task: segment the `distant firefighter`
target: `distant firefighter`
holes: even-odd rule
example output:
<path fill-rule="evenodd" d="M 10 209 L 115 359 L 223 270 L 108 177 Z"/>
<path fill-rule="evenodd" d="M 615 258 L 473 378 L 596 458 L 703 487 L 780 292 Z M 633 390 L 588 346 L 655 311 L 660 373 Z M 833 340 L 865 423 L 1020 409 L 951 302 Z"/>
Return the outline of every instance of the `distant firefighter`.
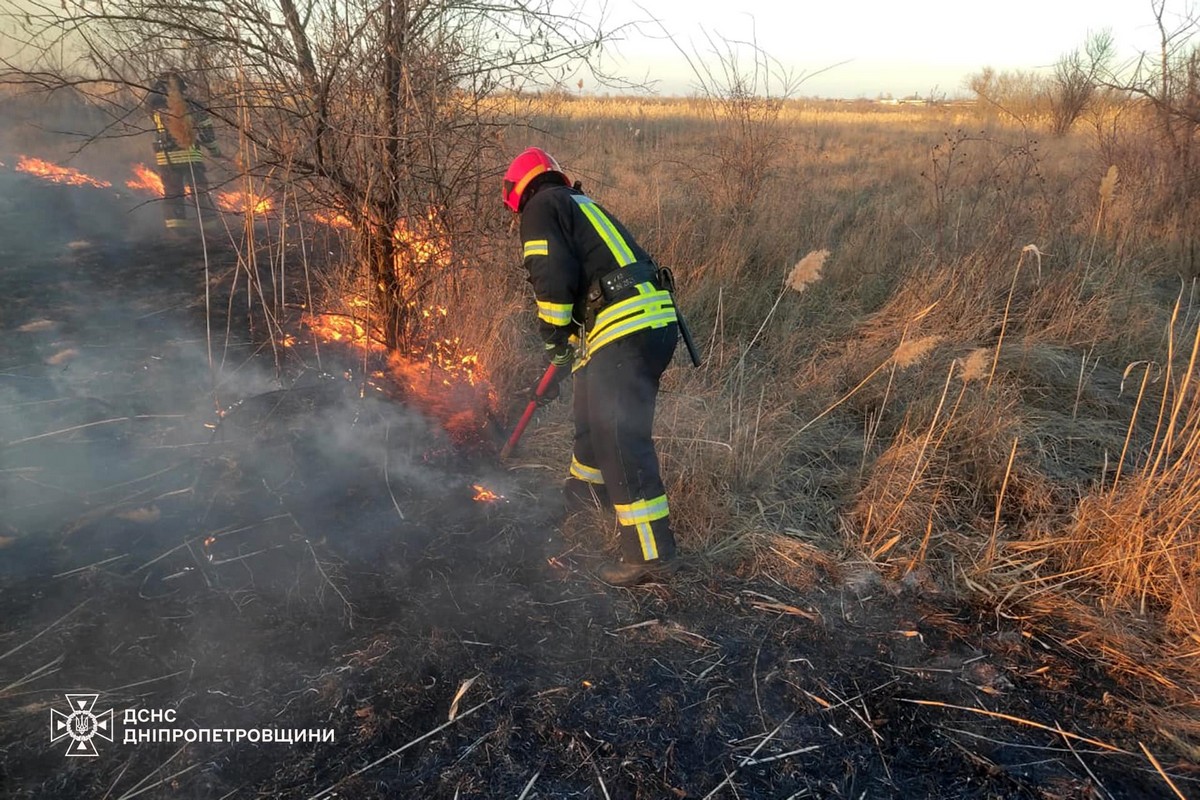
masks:
<path fill-rule="evenodd" d="M 146 101 L 152 113 L 156 131 L 155 146 L 156 165 L 164 187 L 164 213 L 166 229 L 172 230 L 189 226 L 187 207 L 192 201 L 185 193 L 189 187 L 205 213 L 218 214 L 210 199 L 202 146 L 213 158 L 221 154 L 209 116 L 203 107 L 188 97 L 186 81 L 177 73 L 169 72 L 157 78 Z"/>

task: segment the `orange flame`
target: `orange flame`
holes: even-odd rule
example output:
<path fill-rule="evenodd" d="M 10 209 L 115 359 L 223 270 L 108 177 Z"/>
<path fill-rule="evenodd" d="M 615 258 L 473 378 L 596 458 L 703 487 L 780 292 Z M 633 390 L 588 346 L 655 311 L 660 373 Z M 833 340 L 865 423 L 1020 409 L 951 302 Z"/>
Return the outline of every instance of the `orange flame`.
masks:
<path fill-rule="evenodd" d="M 305 316 L 302 321 L 318 338 L 324 341 L 343 343 L 372 351 L 381 351 L 386 349 L 384 345 L 369 336 L 366 322 L 363 318 L 338 314 L 326 313 Z"/>
<path fill-rule="evenodd" d="M 339 213 L 333 213 L 313 212 L 312 217 L 316 222 L 340 229 L 349 229 L 354 227 L 353 222 L 343 214 Z"/>
<path fill-rule="evenodd" d="M 438 234 L 438 221 L 435 213 L 431 208 L 427 213 L 425 221 L 415 220 L 410 224 L 404 219 L 398 220 L 393 229 L 393 238 L 401 246 L 397 258 L 396 269 L 401 270 L 412 264 L 445 268 L 450 265 L 451 257 L 450 251 L 443 239 Z"/>
<path fill-rule="evenodd" d="M 353 297 L 347 303 L 352 312 L 348 314 L 325 313 L 306 315 L 301 321 L 318 340 L 346 345 L 357 351 L 386 357 L 382 368 L 369 372 L 370 378 L 392 386 L 407 403 L 436 418 L 456 442 L 467 443 L 477 439 L 495 405 L 495 394 L 476 353 L 465 352 L 460 337 L 434 339 L 407 353 L 389 352 L 384 342 L 372 333 L 369 321 L 370 308 L 365 298 Z M 448 316 L 448 309 L 437 308 L 424 311 L 425 316 Z M 378 384 L 372 383 L 373 387 L 382 391 Z"/>
<path fill-rule="evenodd" d="M 85 174 L 74 168 L 59 166 L 41 159 L 21 155 L 16 166 L 17 171 L 29 173 L 50 182 L 70 185 L 83 186 L 88 185 L 99 188 L 111 187 L 111 183 L 94 178 Z"/>
<path fill-rule="evenodd" d="M 263 197 L 238 191 L 216 193 L 217 204 L 223 212 L 242 213 L 251 210 L 255 213 L 262 214 L 271 211 L 273 207 L 273 201 L 268 197 Z"/>
<path fill-rule="evenodd" d="M 126 181 L 126 186 L 134 190 L 151 192 L 161 197 L 165 195 L 164 186 L 160 176 L 154 171 L 143 164 L 139 163 L 132 167 L 135 177 Z"/>
<path fill-rule="evenodd" d="M 477 502 L 485 502 L 490 503 L 505 499 L 503 496 L 496 493 L 479 484 L 476 484 L 472 486 L 476 493 L 472 499 Z"/>
<path fill-rule="evenodd" d="M 467 351 L 460 337 L 433 337 L 404 353 L 389 351 L 373 321 L 375 310 L 366 293 L 355 293 L 344 297 L 343 307 L 348 313 L 305 314 L 301 322 L 319 341 L 339 343 L 381 358 L 370 378 L 396 389 L 405 402 L 436 418 L 457 443 L 476 443 L 496 403 L 495 394 L 477 355 Z M 434 266 L 448 266 L 451 262 L 451 251 L 446 240 L 437 236 L 436 216 L 430 211 L 426 220 L 409 225 L 399 222 L 393 227 L 393 236 L 402 246 L 396 256 L 398 277 L 405 281 L 420 270 L 403 268 L 420 260 L 424 269 Z M 422 308 L 411 302 L 407 311 L 429 321 L 431 330 L 437 330 L 450 315 L 448 308 L 441 306 Z M 315 213 L 312 218 L 335 227 L 352 224 L 345 216 Z M 382 392 L 380 385 L 368 379 L 368 384 Z"/>

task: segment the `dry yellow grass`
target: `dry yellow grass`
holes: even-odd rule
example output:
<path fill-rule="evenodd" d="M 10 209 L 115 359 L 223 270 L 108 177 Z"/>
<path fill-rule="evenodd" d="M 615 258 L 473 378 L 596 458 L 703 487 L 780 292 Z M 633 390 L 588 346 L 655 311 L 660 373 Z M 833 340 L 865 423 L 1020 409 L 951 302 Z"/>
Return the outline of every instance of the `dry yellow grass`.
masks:
<path fill-rule="evenodd" d="M 1165 699 L 1190 683 L 1167 674 L 1200 642 L 1195 509 L 1200 507 L 1196 382 L 1187 376 L 1188 354 L 1162 347 L 1171 309 L 1147 264 L 1162 263 L 1177 228 L 1163 216 L 1153 170 L 1113 159 L 1093 166 L 1101 184 L 1078 180 L 1077 167 L 1097 158 L 1087 132 L 1040 143 L 1036 159 L 1022 130 L 957 109 L 882 109 L 787 103 L 770 133 L 771 169 L 744 208 L 731 207 L 718 178 L 731 168 L 723 129 L 704 102 L 561 97 L 551 109 L 521 100 L 556 138 L 545 143 L 680 277 L 682 301 L 708 357 L 702 372 L 677 367 L 667 373 L 657 432 L 682 543 L 724 555 L 738 548 L 770 564 L 770 530 L 799 530 L 829 551 L 864 556 L 899 574 L 923 566 L 946 586 L 1069 618 L 1090 633 L 1091 655 L 1126 677 L 1134 664 Z M 1132 143 L 1148 129 L 1144 114 L 1110 119 Z M 955 168 L 943 174 L 933 167 L 939 147 L 955 146 Z M 1175 324 L 1176 338 L 1195 335 L 1197 314 L 1184 311 Z M 1133 362 L 1157 364 L 1126 381 L 1137 391 L 1121 391 L 1123 370 Z M 793 264 L 779 293 L 775 264 Z M 1176 714 L 1169 725 L 1180 731 L 1191 725 Z M 960 124 L 985 136 L 958 136 Z"/>

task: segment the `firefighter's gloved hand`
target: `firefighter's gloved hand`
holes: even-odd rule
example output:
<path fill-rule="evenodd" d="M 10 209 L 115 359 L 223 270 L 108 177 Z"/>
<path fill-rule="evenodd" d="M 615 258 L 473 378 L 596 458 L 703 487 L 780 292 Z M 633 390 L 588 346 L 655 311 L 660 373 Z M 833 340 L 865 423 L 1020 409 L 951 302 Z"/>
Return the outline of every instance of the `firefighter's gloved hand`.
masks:
<path fill-rule="evenodd" d="M 566 366 L 556 366 L 555 373 L 540 397 L 536 394 L 541 383 L 541 379 L 530 388 L 529 393 L 530 398 L 542 406 L 546 405 L 558 399 L 560 395 L 560 385 L 570 374 L 569 362 Z"/>
<path fill-rule="evenodd" d="M 558 399 L 560 395 L 559 380 L 554 380 L 546 387 L 541 396 L 537 396 L 537 384 L 530 388 L 530 397 L 535 400 L 539 407 L 547 405 Z"/>
<path fill-rule="evenodd" d="M 568 343 L 558 344 L 548 341 L 545 345 L 545 351 L 549 362 L 558 368 L 560 372 L 564 372 L 568 371 L 575 358 L 575 353 L 574 348 Z"/>

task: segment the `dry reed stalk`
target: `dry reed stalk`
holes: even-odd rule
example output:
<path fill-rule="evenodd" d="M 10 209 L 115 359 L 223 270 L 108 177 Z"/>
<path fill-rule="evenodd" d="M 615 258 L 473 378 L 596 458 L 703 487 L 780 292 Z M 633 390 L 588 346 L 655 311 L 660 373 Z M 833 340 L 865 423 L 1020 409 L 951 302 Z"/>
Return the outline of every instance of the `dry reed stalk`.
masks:
<path fill-rule="evenodd" d="M 985 348 L 975 348 L 963 359 L 959 361 L 961 368 L 960 378 L 964 384 L 978 380 L 986 374 L 988 363 L 989 350 Z"/>
<path fill-rule="evenodd" d="M 168 131 L 180 148 L 189 148 L 195 143 L 195 131 L 187 101 L 183 94 L 179 79 L 175 76 L 171 76 L 168 83 L 167 106 L 164 123 Z"/>
<path fill-rule="evenodd" d="M 996 500 L 993 526 L 984 557 L 984 569 L 990 568 L 995 558 L 1002 505 L 1010 479 L 1019 440 L 1018 436 L 1014 437 L 1012 446 L 1007 463 L 1004 478 Z"/>
<path fill-rule="evenodd" d="M 893 351 L 892 360 L 901 370 L 919 363 L 943 341 L 945 337 L 938 335 L 933 335 L 914 340 L 904 341 Z"/>
<path fill-rule="evenodd" d="M 799 293 L 803 292 L 809 284 L 818 279 L 822 268 L 829 254 L 829 250 L 819 250 L 811 252 L 805 256 L 794 266 L 785 279 L 784 285 L 754 336 L 744 350 L 738 364 L 739 370 L 743 364 L 746 356 L 755 344 L 775 312 L 784 295 L 789 288 Z"/>
<path fill-rule="evenodd" d="M 1139 741 L 1139 746 L 1147 758 L 1158 773 L 1168 785 L 1179 800 L 1187 800 L 1187 799 L 1167 774 L 1157 759 L 1143 743 Z"/>
<path fill-rule="evenodd" d="M 987 381 L 986 388 L 991 387 L 1007 328 L 1013 296 L 1025 255 L 1031 245 L 1027 245 L 1022 251 L 1015 268 L 1007 298 L 1000 331 Z M 1033 251 L 1037 251 L 1036 246 Z"/>
<path fill-rule="evenodd" d="M 944 407 L 949 387 L 953 374 L 953 363 L 948 371 L 938 403 L 923 442 L 917 456 L 916 463 L 901 505 L 910 495 L 916 483 L 920 473 L 924 468 L 925 455 L 938 425 L 941 413 Z M 946 423 L 948 427 L 950 421 Z"/>
<path fill-rule="evenodd" d="M 956 705 L 938 701 L 898 698 L 903 702 L 924 706 L 964 711 L 1031 727 L 1087 744 L 1115 753 L 1125 755 L 1134 755 L 1133 753 L 1108 743 L 1063 730 L 1059 727 L 1052 727 L 1035 721 L 1009 714 L 982 709 Z"/>
<path fill-rule="evenodd" d="M 785 286 L 799 293 L 804 291 L 807 287 L 820 278 L 821 271 L 830 253 L 827 249 L 812 251 L 798 261 L 788 275 L 785 281 Z"/>
<path fill-rule="evenodd" d="M 1117 491 L 1130 442 L 1131 441 L 1149 380 L 1150 372 L 1153 362 L 1147 361 L 1143 362 L 1137 362 L 1126 367 L 1122 380 L 1122 384 L 1132 368 L 1143 363 L 1146 367 L 1139 389 L 1134 408 L 1131 413 L 1129 423 L 1114 477 L 1110 489 L 1110 497 Z"/>
<path fill-rule="evenodd" d="M 1165 454 L 1170 451 L 1174 441 L 1175 432 L 1184 403 L 1188 396 L 1188 389 L 1194 375 L 1198 354 L 1200 354 L 1200 327 L 1198 325 L 1186 371 L 1184 373 L 1182 383 L 1176 392 L 1170 415 L 1166 432 L 1163 437 L 1151 476 L 1156 472 Z M 1177 310 L 1182 297 L 1182 289 L 1176 304 Z M 1170 341 L 1174 339 L 1173 326 Z M 1176 464 L 1180 463 L 1177 459 Z"/>

